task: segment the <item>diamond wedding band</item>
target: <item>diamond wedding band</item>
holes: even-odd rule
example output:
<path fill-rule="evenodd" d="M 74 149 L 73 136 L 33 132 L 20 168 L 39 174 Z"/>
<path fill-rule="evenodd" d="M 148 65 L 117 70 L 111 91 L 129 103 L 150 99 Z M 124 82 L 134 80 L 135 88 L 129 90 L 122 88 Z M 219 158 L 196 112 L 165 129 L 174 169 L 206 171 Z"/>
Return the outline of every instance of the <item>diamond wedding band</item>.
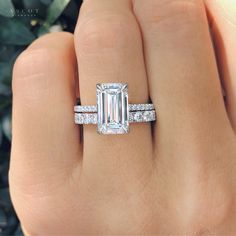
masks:
<path fill-rule="evenodd" d="M 103 134 L 124 134 L 129 132 L 129 123 L 140 122 L 150 122 L 156 120 L 156 114 L 155 109 L 153 104 L 128 104 L 128 85 L 120 83 L 105 83 L 101 84 L 97 84 L 97 105 L 87 105 L 83 106 L 79 105 L 74 107 L 75 117 L 75 124 L 97 124 L 97 129 L 98 133 Z"/>

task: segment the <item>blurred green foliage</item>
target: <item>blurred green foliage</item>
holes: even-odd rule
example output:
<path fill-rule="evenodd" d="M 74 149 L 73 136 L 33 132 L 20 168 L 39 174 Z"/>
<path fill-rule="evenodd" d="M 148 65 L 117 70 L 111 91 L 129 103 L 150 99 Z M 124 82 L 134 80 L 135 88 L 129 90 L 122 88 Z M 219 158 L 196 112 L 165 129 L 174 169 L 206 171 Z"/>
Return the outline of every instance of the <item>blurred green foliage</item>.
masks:
<path fill-rule="evenodd" d="M 78 11 L 81 4 L 81 0 L 0 0 L 0 236 L 18 235 L 22 235 L 20 227 L 9 197 L 8 178 L 8 173 L 11 142 L 11 117 L 12 95 L 11 87 L 12 69 L 17 56 L 34 40 L 44 34 L 55 31 L 66 31 L 73 32 L 78 15 Z"/>

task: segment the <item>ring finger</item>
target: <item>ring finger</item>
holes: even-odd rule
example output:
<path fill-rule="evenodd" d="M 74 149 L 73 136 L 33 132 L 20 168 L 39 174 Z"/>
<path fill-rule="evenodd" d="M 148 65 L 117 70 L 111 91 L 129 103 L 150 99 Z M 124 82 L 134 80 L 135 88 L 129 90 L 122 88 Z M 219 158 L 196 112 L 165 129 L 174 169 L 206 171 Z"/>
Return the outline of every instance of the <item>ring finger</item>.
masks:
<path fill-rule="evenodd" d="M 130 103 L 146 103 L 148 100 L 148 88 L 142 50 L 142 42 L 138 26 L 132 11 L 130 0 L 86 0 L 82 6 L 78 22 L 75 33 L 75 45 L 79 67 L 79 81 L 81 105 L 93 105 L 96 101 L 96 84 L 103 83 L 113 83 L 115 82 L 128 83 L 129 87 L 129 99 Z M 97 181 L 97 174 L 102 172 L 102 177 L 115 176 L 114 171 L 122 178 L 118 173 L 128 168 L 129 174 L 140 178 L 140 174 L 149 165 L 151 158 L 151 129 L 149 124 L 132 125 L 131 132 L 127 135 L 98 135 L 96 132 L 96 127 L 88 125 L 84 127 L 84 169 L 89 170 L 89 173 L 95 173 L 94 175 Z M 116 170 L 113 169 L 116 165 Z"/>

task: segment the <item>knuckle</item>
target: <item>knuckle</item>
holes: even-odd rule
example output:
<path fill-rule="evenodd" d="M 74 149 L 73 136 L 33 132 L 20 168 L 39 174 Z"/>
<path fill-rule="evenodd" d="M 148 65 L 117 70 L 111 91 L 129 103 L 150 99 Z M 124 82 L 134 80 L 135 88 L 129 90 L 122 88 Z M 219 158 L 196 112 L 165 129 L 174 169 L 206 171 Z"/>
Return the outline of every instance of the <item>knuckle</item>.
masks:
<path fill-rule="evenodd" d="M 157 1 L 153 1 L 149 0 L 147 5 L 143 1 L 141 7 L 134 6 L 135 10 L 137 9 L 138 13 L 141 17 L 144 22 L 150 24 L 163 23 L 167 24 L 171 22 L 172 23 L 176 22 L 178 25 L 181 24 L 187 24 L 193 21 L 199 21 L 199 18 L 203 18 L 205 14 L 201 14 L 205 11 L 202 11 L 203 7 L 200 1 L 196 0 L 181 0 L 175 1 L 171 0 Z"/>
<path fill-rule="evenodd" d="M 137 33 L 137 29 L 135 24 L 131 17 L 124 15 L 125 16 L 119 15 L 106 15 L 101 17 L 96 17 L 84 20 L 78 26 L 76 32 L 76 36 L 78 39 L 79 44 L 79 48 L 83 51 L 92 53 L 96 52 L 95 53 L 99 50 L 107 49 L 111 48 L 113 49 L 117 48 L 117 49 L 125 47 L 130 42 L 136 37 Z"/>
<path fill-rule="evenodd" d="M 46 49 L 36 49 L 34 50 L 27 50 L 20 54 L 20 55 L 17 59 L 14 66 L 14 74 L 17 78 L 19 74 L 21 78 L 29 75 L 34 74 L 46 66 L 47 66 L 47 58 L 52 54 Z"/>
<path fill-rule="evenodd" d="M 47 78 L 46 74 L 50 71 L 49 69 L 52 65 L 52 61 L 55 67 L 59 59 L 60 60 L 61 60 L 56 50 L 44 48 L 39 48 L 41 49 L 30 49 L 26 50 L 22 53 L 20 55 L 17 59 L 14 65 L 13 72 L 13 79 L 12 83 L 13 87 L 13 92 L 16 87 L 24 88 L 25 84 L 27 89 L 27 84 L 31 82 L 29 81 L 34 81 L 34 83 L 37 87 L 37 80 L 39 84 L 42 80 L 38 80 L 39 76 L 41 78 Z M 32 79 L 35 78 L 34 80 Z"/>

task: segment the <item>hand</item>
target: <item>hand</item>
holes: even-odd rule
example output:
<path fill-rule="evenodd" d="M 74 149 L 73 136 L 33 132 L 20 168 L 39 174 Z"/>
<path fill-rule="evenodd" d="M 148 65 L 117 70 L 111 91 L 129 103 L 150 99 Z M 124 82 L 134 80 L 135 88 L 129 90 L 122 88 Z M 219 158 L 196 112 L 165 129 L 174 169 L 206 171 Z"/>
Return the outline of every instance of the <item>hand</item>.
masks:
<path fill-rule="evenodd" d="M 16 210 L 22 224 L 29 235 L 208 235 L 236 235 L 236 229 L 236 99 L 236 71 L 235 66 L 236 44 L 236 10 L 233 1 L 208 0 L 204 3 L 196 0 L 144 0 L 133 0 L 133 7 L 130 0 L 86 0 L 83 4 L 74 36 L 68 33 L 55 33 L 47 35 L 37 40 L 20 56 L 15 65 L 13 79 L 13 139 L 10 172 L 11 195 Z M 98 82 L 127 82 L 129 86 L 129 103 L 146 103 L 150 97 L 157 110 L 158 120 L 155 124 L 132 124 L 130 135 L 97 135 L 95 126 L 84 126 L 83 130 L 74 124 L 73 107 L 76 101 L 76 94 L 80 97 L 82 104 L 96 104 L 95 87 Z M 208 22 L 212 27 L 216 56 L 215 56 L 209 31 Z M 219 74 L 225 89 L 226 96 L 225 103 L 222 95 Z M 77 79 L 77 61 L 79 74 Z M 208 12 L 207 20 L 205 6 Z"/>

